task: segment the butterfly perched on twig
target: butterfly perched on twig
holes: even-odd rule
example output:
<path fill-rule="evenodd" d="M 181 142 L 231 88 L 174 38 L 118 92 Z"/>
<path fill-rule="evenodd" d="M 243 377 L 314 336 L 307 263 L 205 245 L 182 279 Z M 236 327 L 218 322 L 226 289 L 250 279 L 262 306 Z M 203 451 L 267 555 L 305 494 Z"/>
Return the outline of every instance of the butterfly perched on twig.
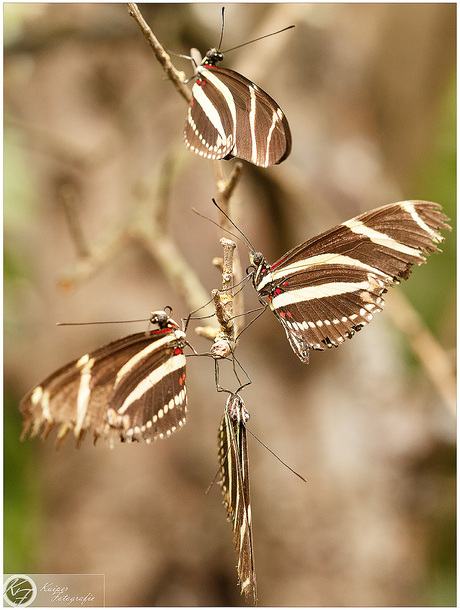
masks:
<path fill-rule="evenodd" d="M 196 49 L 192 49 L 192 55 L 196 68 L 196 74 L 184 132 L 184 139 L 188 148 L 200 156 L 210 159 L 229 159 L 235 157 L 246 160 L 260 167 L 266 167 L 280 163 L 287 158 L 291 150 L 291 135 L 288 122 L 281 108 L 267 93 L 246 77 L 230 69 L 217 67 L 218 62 L 223 61 L 223 54 L 220 50 L 223 32 L 223 12 L 222 14 L 222 31 L 219 47 L 208 50 L 203 60 Z M 225 52 L 238 48 L 234 47 Z"/>
<path fill-rule="evenodd" d="M 410 276 L 411 266 L 424 264 L 428 253 L 439 250 L 437 244 L 445 240 L 439 230 L 451 229 L 439 204 L 425 201 L 403 201 L 374 209 L 334 227 L 292 249 L 271 266 L 260 252 L 251 251 L 252 280 L 262 304 L 266 296 L 270 308 L 283 326 L 294 353 L 304 362 L 308 362 L 309 350 L 320 350 L 340 345 L 372 320 L 374 314 L 382 310 L 384 303 L 383 296 L 389 287 Z"/>
<path fill-rule="evenodd" d="M 62 367 L 29 392 L 20 403 L 20 411 L 24 417 L 23 438 L 29 430 L 33 437 L 41 431 L 45 439 L 55 424 L 60 425 L 57 437 L 58 446 L 71 430 L 79 444 L 88 430 L 92 430 L 95 442 L 99 436 L 112 438 L 114 432 L 124 441 L 150 441 L 168 436 L 185 424 L 187 409 L 186 376 L 186 360 L 183 349 L 187 342 L 184 333 L 176 322 L 164 310 L 151 313 L 150 322 L 157 325 L 156 329 L 134 334 L 112 342 Z"/>

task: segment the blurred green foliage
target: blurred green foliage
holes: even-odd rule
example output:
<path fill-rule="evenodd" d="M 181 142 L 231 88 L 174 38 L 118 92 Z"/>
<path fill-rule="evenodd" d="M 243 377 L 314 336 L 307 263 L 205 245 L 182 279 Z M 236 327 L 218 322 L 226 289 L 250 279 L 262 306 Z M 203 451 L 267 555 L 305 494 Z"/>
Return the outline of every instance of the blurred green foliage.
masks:
<path fill-rule="evenodd" d="M 443 232 L 446 241 L 441 245 L 442 255 L 436 254 L 430 256 L 429 263 L 423 269 L 423 274 L 414 269 L 411 281 L 403 283 L 402 288 L 435 335 L 444 343 L 453 345 L 455 334 L 455 320 L 452 316 L 456 311 L 456 191 L 456 146 L 457 142 L 456 129 L 457 104 L 456 87 L 456 76 L 454 73 L 439 112 L 439 125 L 436 131 L 434 145 L 424 163 L 417 169 L 410 192 L 410 198 L 440 202 L 446 215 L 451 218 L 450 224 L 453 228 L 452 232 Z M 430 290 L 423 290 L 426 285 L 430 285 Z"/>
<path fill-rule="evenodd" d="M 23 443 L 19 441 L 22 424 L 22 418 L 18 410 L 19 397 L 14 385 L 14 381 L 7 376 L 5 380 L 4 395 L 4 573 L 25 572 L 35 573 L 38 569 L 37 558 L 37 550 L 40 545 L 40 536 L 44 529 L 41 494 L 43 490 L 33 465 L 36 460 L 37 443 Z M 24 258 L 21 246 L 14 238 L 15 228 L 31 221 L 33 214 L 33 182 L 31 169 L 26 160 L 26 148 L 21 145 L 21 140 L 16 130 L 6 128 L 4 132 L 4 237 L 3 267 L 4 277 L 4 330 L 11 336 L 21 336 L 17 309 L 18 289 L 28 277 L 30 264 Z"/>
<path fill-rule="evenodd" d="M 22 425 L 22 418 L 17 410 L 18 397 L 6 387 L 4 399 L 4 573 L 27 572 L 34 573 L 38 570 L 37 557 L 37 550 L 40 546 L 40 540 L 41 534 L 44 530 L 44 519 L 42 509 L 42 503 L 40 479 L 36 475 L 37 471 L 34 467 L 34 462 L 38 459 L 36 455 L 37 443 L 20 443 L 19 439 Z"/>

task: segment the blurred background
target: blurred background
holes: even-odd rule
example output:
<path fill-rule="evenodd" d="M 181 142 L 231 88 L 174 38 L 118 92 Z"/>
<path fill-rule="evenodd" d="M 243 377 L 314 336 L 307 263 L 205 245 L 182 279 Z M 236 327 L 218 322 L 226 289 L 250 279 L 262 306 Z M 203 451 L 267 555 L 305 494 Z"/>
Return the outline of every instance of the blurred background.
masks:
<path fill-rule="evenodd" d="M 76 211 L 88 248 L 97 254 L 132 214 L 146 214 L 159 198 L 167 202 L 167 224 L 180 250 L 208 294 L 221 280 L 210 259 L 221 254 L 216 227 L 191 213 L 192 206 L 215 219 L 211 198 L 216 194 L 212 164 L 187 151 L 181 140 L 187 106 L 168 80 L 124 4 L 5 4 L 4 9 L 4 167 L 5 573 L 105 573 L 107 606 L 245 606 L 237 585 L 236 555 L 218 484 L 205 493 L 217 470 L 217 431 L 227 396 L 215 392 L 212 362 L 206 358 L 188 359 L 189 417 L 186 427 L 169 439 L 148 445 L 93 446 L 89 437 L 77 451 L 70 438 L 57 454 L 52 439 L 20 441 L 19 398 L 56 368 L 111 340 L 146 328 L 138 324 L 56 327 L 55 323 L 141 318 L 169 304 L 177 320 L 192 309 L 145 248 L 128 240 L 89 278 L 70 282 L 80 252 L 66 220 L 66 208 Z M 311 354 L 310 365 L 302 365 L 292 353 L 281 326 L 268 311 L 242 335 L 237 354 L 254 382 L 243 391 L 253 433 L 308 480 L 303 484 L 249 435 L 252 511 L 259 604 L 266 606 L 451 606 L 456 604 L 456 448 L 454 369 L 456 342 L 455 232 L 405 284 L 389 292 L 386 309 L 365 330 L 337 350 Z M 223 65 L 239 71 L 270 93 L 286 112 L 293 136 L 292 154 L 284 164 L 264 171 L 246 163 L 234 200 L 236 221 L 271 263 L 293 246 L 358 213 L 404 198 L 439 201 L 455 227 L 456 167 L 456 4 L 228 4 L 223 50 L 291 24 L 296 28 L 227 54 Z M 192 45 L 204 52 L 219 42 L 222 4 L 142 4 L 142 12 L 162 44 L 177 53 L 187 53 Z M 187 59 L 173 58 L 176 67 L 191 76 L 194 70 Z M 190 331 L 187 336 L 200 353 L 210 345 Z M 408 336 L 407 307 L 421 324 Z M 245 306 L 247 310 L 258 303 L 248 288 Z M 246 248 L 238 246 L 243 268 L 249 263 Z M 412 346 L 422 342 L 423 363 Z M 235 161 L 224 163 L 227 174 Z"/>

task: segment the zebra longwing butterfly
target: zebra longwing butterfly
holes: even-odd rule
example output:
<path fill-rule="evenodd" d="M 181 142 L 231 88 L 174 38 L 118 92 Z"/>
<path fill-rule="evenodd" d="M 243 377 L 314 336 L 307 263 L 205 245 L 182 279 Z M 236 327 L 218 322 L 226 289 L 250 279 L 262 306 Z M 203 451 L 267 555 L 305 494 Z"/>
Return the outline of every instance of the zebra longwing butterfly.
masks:
<path fill-rule="evenodd" d="M 92 430 L 95 442 L 99 436 L 107 438 L 117 434 L 124 441 L 150 441 L 168 436 L 185 424 L 187 407 L 186 381 L 186 359 L 182 349 L 186 343 L 185 334 L 164 310 L 151 313 L 150 322 L 159 325 L 156 329 L 127 336 L 85 355 L 61 368 L 28 393 L 20 403 L 20 411 L 24 417 L 23 438 L 30 429 L 31 436 L 35 436 L 42 430 L 45 439 L 55 424 L 60 424 L 57 439 L 58 446 L 71 430 L 79 445 L 88 430 Z"/>
<path fill-rule="evenodd" d="M 282 325 L 294 352 L 303 362 L 308 362 L 309 350 L 323 350 L 342 343 L 371 321 L 374 314 L 382 310 L 384 303 L 382 296 L 390 286 L 409 276 L 412 266 L 426 263 L 425 255 L 438 250 L 436 244 L 442 242 L 441 229 L 451 229 L 439 204 L 422 201 L 403 201 L 371 210 L 326 231 L 289 251 L 271 266 L 260 253 L 252 252 L 250 256 L 254 268 L 252 280 L 261 302 L 266 305 L 262 297 L 268 297 L 268 304 Z"/>
<path fill-rule="evenodd" d="M 281 163 L 287 158 L 291 150 L 291 135 L 288 122 L 283 112 L 276 102 L 264 91 L 251 81 L 235 71 L 217 67 L 217 63 L 223 60 L 223 54 L 218 48 L 208 50 L 204 59 L 196 68 L 197 75 L 192 90 L 192 98 L 189 106 L 184 134 L 184 139 L 188 148 L 200 156 L 210 159 L 230 159 L 234 157 L 246 160 L 260 167 L 265 167 Z"/>
<path fill-rule="evenodd" d="M 219 430 L 219 458 L 221 469 L 222 490 L 229 520 L 232 524 L 234 541 L 238 557 L 237 571 L 242 594 L 247 598 L 252 595 L 255 603 L 257 599 L 252 534 L 252 528 L 249 483 L 249 468 L 246 433 L 246 423 L 250 417 L 241 397 L 237 394 L 231 394 L 228 399 Z"/>

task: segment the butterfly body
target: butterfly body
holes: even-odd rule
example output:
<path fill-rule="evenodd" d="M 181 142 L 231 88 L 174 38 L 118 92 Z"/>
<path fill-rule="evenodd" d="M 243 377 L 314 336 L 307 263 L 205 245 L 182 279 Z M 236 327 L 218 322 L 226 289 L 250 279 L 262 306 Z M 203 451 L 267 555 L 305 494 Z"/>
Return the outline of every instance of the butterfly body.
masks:
<path fill-rule="evenodd" d="M 405 201 L 374 209 L 324 232 L 291 250 L 270 266 L 260 253 L 252 253 L 251 261 L 254 267 L 253 284 L 262 302 L 267 296 L 268 304 L 284 328 L 292 349 L 303 362 L 307 362 L 310 350 L 321 350 L 340 345 L 372 320 L 374 314 L 382 310 L 384 305 L 383 295 L 391 285 L 408 278 L 412 266 L 425 263 L 427 254 L 438 249 L 436 244 L 444 240 L 439 229 L 450 229 L 438 204 L 420 201 Z"/>
<path fill-rule="evenodd" d="M 159 328 L 131 335 L 115 341 L 64 366 L 27 394 L 21 402 L 20 410 L 24 417 L 23 437 L 31 428 L 31 435 L 36 436 L 43 427 L 45 438 L 56 423 L 61 425 L 58 435 L 58 444 L 71 430 L 79 443 L 91 428 L 95 441 L 99 436 L 108 437 L 114 432 L 124 441 L 141 440 L 149 441 L 168 436 L 186 422 L 187 400 L 185 381 L 185 356 L 182 349 L 186 343 L 185 334 L 174 321 L 163 311 L 152 313 L 151 322 L 157 324 Z"/>
<path fill-rule="evenodd" d="M 287 158 L 291 149 L 291 136 L 288 122 L 283 112 L 276 102 L 264 91 L 251 81 L 233 70 L 218 67 L 217 63 L 223 59 L 223 54 L 216 48 L 208 50 L 202 63 L 196 66 L 197 75 L 192 90 L 192 97 L 187 116 L 187 120 L 184 132 L 184 140 L 189 149 L 203 157 L 210 159 L 227 159 L 238 157 L 259 166 L 264 167 L 280 163 Z"/>

